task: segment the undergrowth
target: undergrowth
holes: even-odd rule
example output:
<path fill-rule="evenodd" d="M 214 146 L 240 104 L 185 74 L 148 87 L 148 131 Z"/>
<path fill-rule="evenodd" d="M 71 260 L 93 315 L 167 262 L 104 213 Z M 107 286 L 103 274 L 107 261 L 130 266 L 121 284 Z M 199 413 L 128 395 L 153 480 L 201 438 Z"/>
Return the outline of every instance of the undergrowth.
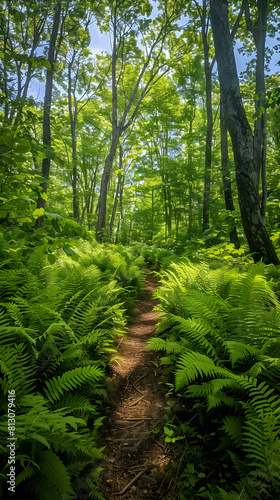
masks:
<path fill-rule="evenodd" d="M 253 265 L 247 264 L 243 270 L 239 266 L 211 269 L 207 263 L 193 264 L 183 258 L 180 263 L 173 263 L 167 271 L 162 272 L 160 286 L 156 292 L 161 317 L 156 336 L 149 341 L 149 347 L 163 353 L 161 358 L 168 390 L 164 434 L 166 442 L 173 446 L 177 460 L 171 472 L 177 497 L 181 500 L 187 498 L 260 500 L 280 497 L 280 393 L 279 389 L 280 375 L 280 306 L 276 292 L 280 272 L 275 266 Z"/>
<path fill-rule="evenodd" d="M 9 451 L 7 438 L 12 436 L 15 428 L 16 493 L 12 493 L 11 498 L 35 498 L 39 500 L 57 500 L 75 498 L 102 498 L 97 487 L 97 481 L 102 450 L 98 444 L 98 432 L 104 418 L 103 406 L 106 395 L 105 369 L 115 348 L 114 339 L 123 334 L 127 316 L 140 293 L 143 285 L 143 277 L 138 265 L 142 263 L 141 258 L 136 262 L 134 254 L 120 246 L 114 247 L 94 246 L 84 242 L 76 245 L 74 261 L 62 251 L 58 251 L 55 264 L 51 265 L 41 251 L 27 252 L 25 248 L 15 251 L 9 251 L 8 244 L 2 241 L 2 259 L 0 273 L 0 323 L 1 379 L 0 458 L 1 462 L 0 497 L 6 499 L 8 490 L 7 477 L 14 458 Z M 10 425 L 7 429 L 8 398 L 11 394 L 16 396 L 10 400 Z M 16 416 L 13 424 L 13 409 Z"/>

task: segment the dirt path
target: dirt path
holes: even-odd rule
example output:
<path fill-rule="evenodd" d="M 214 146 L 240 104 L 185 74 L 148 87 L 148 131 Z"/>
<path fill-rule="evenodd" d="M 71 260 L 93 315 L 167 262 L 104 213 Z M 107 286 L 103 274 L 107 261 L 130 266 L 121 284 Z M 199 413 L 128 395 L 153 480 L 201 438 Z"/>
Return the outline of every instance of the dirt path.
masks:
<path fill-rule="evenodd" d="M 156 279 L 148 269 L 145 290 L 133 316 L 134 323 L 129 326 L 127 332 L 127 337 L 120 341 L 118 351 L 121 358 L 118 365 L 114 361 L 111 365 L 114 373 L 108 380 L 113 389 L 109 399 L 111 409 L 108 417 L 104 439 L 106 447 L 104 452 L 110 461 L 102 463 L 104 470 L 101 475 L 101 487 L 104 497 L 111 500 L 121 499 L 125 500 L 130 499 L 138 500 L 143 499 L 165 499 L 170 498 L 167 493 L 168 487 L 166 483 L 164 471 L 171 458 L 170 452 L 161 444 L 157 440 L 153 432 L 163 419 L 164 413 L 165 400 L 159 385 L 159 378 L 158 359 L 155 353 L 146 349 L 146 342 L 155 330 L 157 319 L 157 314 L 153 309 L 157 302 L 151 296 L 157 285 Z"/>

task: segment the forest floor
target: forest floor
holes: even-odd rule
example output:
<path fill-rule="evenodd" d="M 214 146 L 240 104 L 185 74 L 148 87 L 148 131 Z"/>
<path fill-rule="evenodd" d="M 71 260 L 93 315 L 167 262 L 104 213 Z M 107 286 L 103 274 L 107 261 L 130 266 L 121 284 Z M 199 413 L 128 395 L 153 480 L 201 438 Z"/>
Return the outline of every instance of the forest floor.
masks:
<path fill-rule="evenodd" d="M 109 403 L 110 409 L 104 428 L 103 445 L 105 445 L 104 453 L 107 458 L 101 465 L 104 469 L 101 474 L 100 485 L 104 498 L 112 500 L 173 499 L 166 476 L 166 468 L 172 459 L 172 452 L 156 439 L 154 432 L 164 419 L 164 409 L 166 402 L 163 392 L 159 384 L 160 374 L 159 361 L 156 354 L 146 348 L 146 342 L 155 331 L 157 320 L 157 312 L 153 310 L 157 303 L 152 295 L 157 285 L 156 279 L 151 271 L 146 270 L 145 290 L 132 316 L 133 323 L 127 327 L 127 335 L 119 341 L 118 350 L 119 360 L 111 362 L 112 374 L 107 380 L 111 389 L 109 396 Z"/>

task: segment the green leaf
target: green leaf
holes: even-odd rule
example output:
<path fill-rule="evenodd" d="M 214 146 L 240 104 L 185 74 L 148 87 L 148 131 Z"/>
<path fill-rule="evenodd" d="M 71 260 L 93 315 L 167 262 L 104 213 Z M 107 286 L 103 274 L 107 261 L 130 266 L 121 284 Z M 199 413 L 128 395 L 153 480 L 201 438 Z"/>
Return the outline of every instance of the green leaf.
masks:
<path fill-rule="evenodd" d="M 3 143 L 8 147 L 11 149 L 13 148 L 13 143 L 12 139 L 10 135 L 2 135 L 0 139 L 1 143 Z"/>
<path fill-rule="evenodd" d="M 64 252 L 69 256 L 71 256 L 75 254 L 74 250 L 68 245 L 64 245 L 63 248 Z"/>
<path fill-rule="evenodd" d="M 173 436 L 174 432 L 172 429 L 168 429 L 168 428 L 164 426 L 164 430 L 165 434 L 169 436 Z"/>
<path fill-rule="evenodd" d="M 25 19 L 25 15 L 24 13 L 19 11 L 15 11 L 14 14 L 15 20 L 21 22 L 23 22 Z"/>
<path fill-rule="evenodd" d="M 35 433 L 31 435 L 31 438 L 34 439 L 39 442 L 45 446 L 49 449 L 51 448 L 51 447 L 47 440 L 42 436 L 36 433 Z"/>
<path fill-rule="evenodd" d="M 37 208 L 39 209 L 35 209 L 33 212 L 33 214 L 32 214 L 35 219 L 44 215 L 44 208 Z"/>
<path fill-rule="evenodd" d="M 79 256 L 77 253 L 75 253 L 70 256 L 73 261 L 78 262 L 80 257 Z"/>
<path fill-rule="evenodd" d="M 54 213 L 45 212 L 45 214 L 49 220 L 50 219 L 63 220 L 63 217 L 61 215 Z"/>
<path fill-rule="evenodd" d="M 49 61 L 47 60 L 43 60 L 45 61 L 41 61 L 40 64 L 42 66 L 46 68 L 47 69 L 51 69 L 51 65 Z"/>
<path fill-rule="evenodd" d="M 16 178 L 19 180 L 23 180 L 27 177 L 26 176 L 25 174 L 16 174 L 15 177 Z"/>
<path fill-rule="evenodd" d="M 57 232 L 61 232 L 61 228 L 57 221 L 58 220 L 52 219 L 51 222 L 52 226 L 55 230 Z"/>
<path fill-rule="evenodd" d="M 50 264 L 54 264 L 56 261 L 56 257 L 52 254 L 48 254 L 48 262 L 49 260 Z"/>
<path fill-rule="evenodd" d="M 46 158 L 54 160 L 55 158 L 55 153 L 51 148 L 43 147 L 42 150 L 43 153 L 45 154 Z"/>
<path fill-rule="evenodd" d="M 31 146 L 30 142 L 25 139 L 19 138 L 21 139 L 17 139 L 17 141 L 15 145 L 14 146 L 14 151 L 17 153 L 25 153 L 31 150 Z"/>

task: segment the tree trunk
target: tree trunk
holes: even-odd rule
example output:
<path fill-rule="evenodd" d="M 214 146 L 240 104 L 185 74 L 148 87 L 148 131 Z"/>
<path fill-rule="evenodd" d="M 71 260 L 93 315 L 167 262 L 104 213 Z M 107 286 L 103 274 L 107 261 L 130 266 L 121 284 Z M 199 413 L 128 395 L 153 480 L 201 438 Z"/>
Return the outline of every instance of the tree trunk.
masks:
<path fill-rule="evenodd" d="M 221 156 L 222 172 L 223 186 L 225 202 L 226 210 L 232 212 L 234 211 L 234 206 L 232 193 L 230 173 L 229 165 L 228 144 L 227 129 L 225 111 L 225 105 L 221 98 L 220 109 L 220 120 L 221 142 Z M 236 225 L 229 232 L 230 242 L 234 244 L 236 249 L 240 249 L 240 244 L 237 232 Z"/>
<path fill-rule="evenodd" d="M 192 115 L 190 119 L 189 127 L 188 140 L 188 166 L 189 170 L 188 187 L 188 238 L 191 239 L 193 232 L 193 187 L 192 182 L 193 184 L 193 154 L 192 147 L 194 143 L 193 134 L 193 123 L 195 118 L 196 112 L 196 107 L 195 96 L 193 99 L 193 111 Z"/>
<path fill-rule="evenodd" d="M 258 168 L 255 159 L 253 134 L 246 116 L 240 93 L 239 84 L 232 43 L 230 36 L 228 17 L 228 6 L 226 0 L 211 0 L 211 19 L 220 83 L 222 99 L 224 100 L 227 123 L 227 127 L 231 136 L 235 161 L 236 177 L 242 222 L 251 252 L 255 261 L 263 260 L 266 264 L 270 263 L 279 264 L 278 258 L 262 219 L 259 198 Z"/>
<path fill-rule="evenodd" d="M 265 222 L 267 195 L 266 168 L 266 127 L 267 117 L 265 107 L 266 98 L 265 97 L 265 48 L 267 17 L 267 0 L 257 0 L 258 21 L 254 24 L 251 19 L 248 0 L 245 0 L 245 13 L 247 29 L 252 33 L 256 49 L 257 58 L 256 59 L 256 95 L 258 96 L 255 104 L 256 112 L 263 107 L 263 111 L 259 117 L 255 120 L 254 135 L 254 150 L 255 160 L 257 165 L 259 178 L 260 179 L 261 176 L 262 186 L 261 216 Z"/>
<path fill-rule="evenodd" d="M 68 64 L 68 106 L 70 122 L 71 130 L 72 156 L 72 181 L 73 211 L 73 215 L 74 219 L 79 220 L 79 202 L 77 194 L 77 146 L 76 129 L 78 109 L 77 108 L 77 103 L 75 95 L 73 96 L 74 102 L 74 111 L 72 105 L 72 74 L 71 76 L 72 67 L 75 61 L 75 51 L 74 51 L 72 59 Z"/>
<path fill-rule="evenodd" d="M 124 45 L 126 37 L 130 40 L 131 27 L 134 25 L 125 21 L 122 10 L 122 2 L 112 2 L 113 6 L 111 13 L 111 18 L 113 26 L 112 59 L 112 133 L 110 150 L 106 158 L 101 184 L 99 201 L 98 206 L 98 220 L 96 230 L 96 240 L 101 242 L 105 235 L 106 219 L 106 208 L 108 185 L 112 166 L 121 135 L 134 123 L 143 100 L 150 90 L 153 84 L 161 78 L 166 73 L 168 69 L 162 70 L 167 63 L 162 63 L 161 58 L 164 51 L 164 43 L 173 21 L 177 20 L 177 16 L 174 12 L 170 15 L 166 15 L 165 21 L 155 37 L 146 53 L 146 59 L 142 66 L 135 84 L 133 86 L 129 97 L 123 91 L 124 103 L 124 110 L 118 109 L 118 99 L 117 86 L 124 87 L 124 81 L 122 80 L 124 73 L 124 67 L 126 63 Z M 117 61 L 122 68 L 117 79 Z M 143 81 L 146 74 L 150 65 L 150 70 L 145 83 Z M 150 64 L 154 56 L 154 61 Z M 141 89 L 141 82 L 143 85 Z"/>
<path fill-rule="evenodd" d="M 111 240 L 112 235 L 115 217 L 117 209 L 117 207 L 119 196 L 121 190 L 122 178 L 122 172 L 118 172 L 118 179 L 115 196 L 113 208 L 110 222 L 109 233 L 109 237 Z M 122 147 L 120 144 L 119 153 L 119 169 L 122 170 Z"/>
<path fill-rule="evenodd" d="M 117 22 L 115 14 L 114 23 L 113 43 L 112 56 L 112 133 L 110 150 L 106 158 L 101 182 L 98 209 L 98 218 L 96 230 L 96 240 L 100 242 L 104 239 L 106 223 L 106 211 L 108 187 L 113 163 L 121 135 L 122 131 L 121 123 L 118 125 L 118 106 L 117 83 L 116 75 L 117 53 Z"/>
<path fill-rule="evenodd" d="M 50 38 L 48 60 L 52 69 L 47 69 L 44 103 L 43 120 L 43 143 L 47 148 L 51 148 L 51 139 L 50 116 L 52 96 L 53 78 L 55 50 L 56 43 L 58 34 L 61 8 L 61 3 L 59 0 L 55 6 L 54 18 L 53 23 L 52 32 Z M 49 179 L 50 165 L 50 154 L 48 157 L 43 159 L 42 166 L 42 176 L 47 180 Z M 37 202 L 37 208 L 45 208 L 46 200 L 40 197 Z M 36 227 L 38 228 L 42 226 L 42 217 L 39 217 L 36 222 Z M 41 186 L 46 194 L 47 188 L 47 182 L 42 182 Z"/>
<path fill-rule="evenodd" d="M 100 193 L 98 207 L 98 220 L 96 230 L 96 239 L 101 242 L 104 238 L 105 234 L 106 220 L 106 216 L 107 194 L 111 171 L 113 163 L 119 142 L 119 138 L 118 131 L 114 131 L 116 136 L 112 138 L 111 144 L 110 151 L 107 156 L 105 161 L 105 165 L 102 177 L 100 189 Z"/>
<path fill-rule="evenodd" d="M 203 231 L 209 229 L 210 223 L 210 201 L 211 179 L 211 166 L 212 144 L 213 127 L 212 106 L 212 71 L 209 60 L 209 50 L 207 37 L 208 33 L 208 26 L 209 18 L 207 21 L 206 0 L 203 0 L 203 6 L 199 8 L 202 26 L 203 54 L 204 52 L 204 68 L 206 87 L 206 104 L 207 126 L 205 154 L 205 166 L 204 187 L 203 210 Z"/>

